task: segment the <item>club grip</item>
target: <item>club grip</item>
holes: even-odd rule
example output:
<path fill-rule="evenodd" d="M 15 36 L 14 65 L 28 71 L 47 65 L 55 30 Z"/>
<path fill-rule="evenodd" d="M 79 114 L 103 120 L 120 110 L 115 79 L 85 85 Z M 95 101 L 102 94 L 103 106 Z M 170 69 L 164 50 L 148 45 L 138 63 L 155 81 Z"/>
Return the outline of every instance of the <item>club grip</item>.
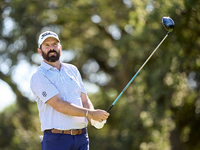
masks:
<path fill-rule="evenodd" d="M 113 105 L 112 105 L 107 109 L 107 113 L 108 112 L 112 109 Z"/>

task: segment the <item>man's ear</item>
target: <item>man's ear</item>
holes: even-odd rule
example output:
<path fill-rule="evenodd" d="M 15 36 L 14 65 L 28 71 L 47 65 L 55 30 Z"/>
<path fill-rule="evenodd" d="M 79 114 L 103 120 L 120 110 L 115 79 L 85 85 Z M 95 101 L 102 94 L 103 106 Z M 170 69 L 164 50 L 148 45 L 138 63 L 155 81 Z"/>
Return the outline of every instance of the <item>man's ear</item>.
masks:
<path fill-rule="evenodd" d="M 42 50 L 39 48 L 37 49 L 39 54 L 42 56 Z"/>

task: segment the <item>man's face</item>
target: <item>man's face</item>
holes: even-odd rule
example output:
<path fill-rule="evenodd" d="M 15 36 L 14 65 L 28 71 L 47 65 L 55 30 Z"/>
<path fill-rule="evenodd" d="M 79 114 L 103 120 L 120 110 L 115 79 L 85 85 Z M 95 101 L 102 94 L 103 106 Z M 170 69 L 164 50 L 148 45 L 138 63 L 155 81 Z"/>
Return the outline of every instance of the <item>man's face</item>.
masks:
<path fill-rule="evenodd" d="M 48 38 L 43 42 L 43 44 L 41 46 L 42 55 L 45 60 L 49 62 L 55 62 L 59 60 L 61 51 L 60 45 L 58 41 L 54 38 L 50 38 L 52 37 Z"/>

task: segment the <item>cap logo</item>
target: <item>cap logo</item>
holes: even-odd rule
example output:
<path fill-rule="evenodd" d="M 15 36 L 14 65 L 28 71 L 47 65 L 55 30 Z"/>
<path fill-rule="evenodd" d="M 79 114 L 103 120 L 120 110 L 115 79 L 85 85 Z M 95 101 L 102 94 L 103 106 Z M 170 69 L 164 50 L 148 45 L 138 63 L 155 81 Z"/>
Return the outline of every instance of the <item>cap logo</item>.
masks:
<path fill-rule="evenodd" d="M 38 39 L 38 48 L 40 48 L 40 47 L 46 38 L 47 39 L 48 37 L 52 37 L 56 39 L 60 42 L 59 38 L 57 34 L 51 31 L 47 31 L 45 32 L 40 34 L 39 38 Z"/>
<path fill-rule="evenodd" d="M 56 37 L 57 37 L 57 35 L 53 33 L 49 32 L 47 33 L 45 33 L 40 36 L 42 36 L 41 38 L 42 40 L 45 36 L 49 35 L 52 35 Z"/>

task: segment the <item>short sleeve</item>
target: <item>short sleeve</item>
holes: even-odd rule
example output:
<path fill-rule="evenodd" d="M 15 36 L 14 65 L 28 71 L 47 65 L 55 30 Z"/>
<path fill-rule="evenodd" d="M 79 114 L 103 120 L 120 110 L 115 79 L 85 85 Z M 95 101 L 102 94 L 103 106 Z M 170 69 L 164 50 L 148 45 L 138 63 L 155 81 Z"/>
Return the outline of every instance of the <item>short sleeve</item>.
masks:
<path fill-rule="evenodd" d="M 59 94 L 59 93 L 56 87 L 51 83 L 47 77 L 41 74 L 37 74 L 37 73 L 33 75 L 31 79 L 30 86 L 31 89 L 33 93 L 36 98 L 37 101 L 38 97 L 43 103 L 46 103 L 49 99 L 58 94 Z"/>

